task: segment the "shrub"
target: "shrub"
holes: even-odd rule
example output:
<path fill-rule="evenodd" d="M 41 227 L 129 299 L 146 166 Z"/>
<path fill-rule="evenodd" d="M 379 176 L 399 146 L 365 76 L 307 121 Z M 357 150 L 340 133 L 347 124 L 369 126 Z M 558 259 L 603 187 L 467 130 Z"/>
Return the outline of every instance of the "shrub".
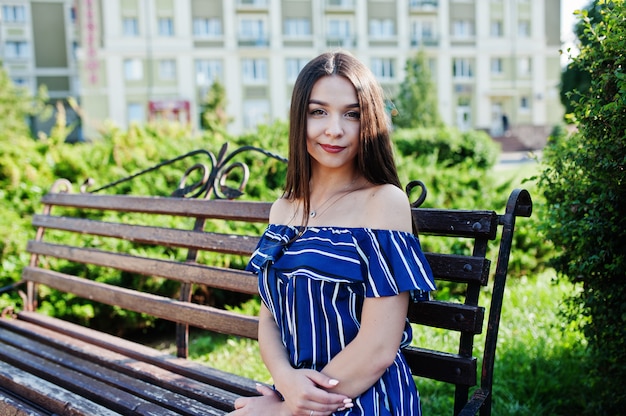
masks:
<path fill-rule="evenodd" d="M 591 75 L 591 84 L 588 92 L 580 92 L 580 100 L 573 104 L 574 118 L 579 131 L 571 135 L 554 135 L 549 141 L 544 153 L 546 167 L 539 180 L 549 206 L 543 225 L 547 235 L 555 244 L 560 253 L 551 262 L 561 276 L 579 284 L 582 290 L 573 297 L 570 307 L 572 319 L 579 320 L 578 314 L 582 314 L 583 329 L 595 361 L 590 376 L 597 400 L 589 404 L 588 413 L 596 415 L 620 414 L 626 404 L 626 393 L 622 386 L 626 383 L 626 340 L 623 335 L 626 319 L 626 286 L 624 282 L 626 266 L 626 172 L 626 53 L 626 7 L 623 0 L 603 3 L 601 11 L 602 20 L 591 26 L 583 11 L 586 41 L 572 64 Z"/>

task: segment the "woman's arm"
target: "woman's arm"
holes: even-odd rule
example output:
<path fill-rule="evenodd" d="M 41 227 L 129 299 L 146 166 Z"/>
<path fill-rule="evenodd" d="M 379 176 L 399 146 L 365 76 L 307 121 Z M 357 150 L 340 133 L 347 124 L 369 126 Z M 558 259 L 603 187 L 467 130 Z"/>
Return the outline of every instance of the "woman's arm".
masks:
<path fill-rule="evenodd" d="M 280 332 L 273 317 L 266 306 L 262 303 L 259 319 L 259 344 L 262 358 L 274 381 L 276 389 L 284 396 L 285 403 L 293 415 L 310 415 L 311 410 L 320 415 L 333 413 L 339 409 L 352 406 L 350 396 L 328 392 L 327 389 L 335 390 L 337 381 L 315 370 L 303 369 L 294 369 L 290 364 L 287 352 L 282 344 Z"/>
<path fill-rule="evenodd" d="M 407 292 L 394 296 L 371 298 L 365 298 L 362 314 L 361 327 L 355 339 L 351 342 L 324 367 L 322 373 L 341 382 L 332 391 L 351 397 L 356 397 L 373 385 L 380 378 L 395 359 L 401 342 L 405 325 L 409 296 Z"/>

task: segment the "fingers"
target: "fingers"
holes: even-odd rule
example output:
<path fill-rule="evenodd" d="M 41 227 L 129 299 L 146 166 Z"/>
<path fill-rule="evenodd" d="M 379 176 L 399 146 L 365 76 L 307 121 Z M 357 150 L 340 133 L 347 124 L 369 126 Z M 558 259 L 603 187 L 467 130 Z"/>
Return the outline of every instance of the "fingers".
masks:
<path fill-rule="evenodd" d="M 256 385 L 256 389 L 261 395 L 266 396 L 275 396 L 276 392 L 271 388 L 265 385 L 258 383 Z"/>

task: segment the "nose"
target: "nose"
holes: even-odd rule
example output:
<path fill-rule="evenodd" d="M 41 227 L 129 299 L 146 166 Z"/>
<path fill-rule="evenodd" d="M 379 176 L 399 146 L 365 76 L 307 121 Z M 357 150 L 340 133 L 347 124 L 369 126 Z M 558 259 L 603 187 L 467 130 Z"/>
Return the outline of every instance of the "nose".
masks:
<path fill-rule="evenodd" d="M 325 134 L 331 137 L 341 137 L 344 133 L 341 117 L 329 117 L 328 124 L 326 129 Z"/>

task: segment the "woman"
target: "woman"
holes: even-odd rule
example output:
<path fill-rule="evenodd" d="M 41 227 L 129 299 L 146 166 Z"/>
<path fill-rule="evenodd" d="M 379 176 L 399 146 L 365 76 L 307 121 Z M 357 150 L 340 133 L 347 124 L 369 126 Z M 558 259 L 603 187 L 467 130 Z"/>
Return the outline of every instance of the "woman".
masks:
<path fill-rule="evenodd" d="M 414 234 L 410 204 L 400 185 L 394 162 L 382 90 L 369 69 L 347 52 L 321 54 L 304 67 L 295 83 L 290 112 L 289 161 L 285 194 L 272 205 L 268 227 L 247 268 L 259 274 L 259 288 L 262 299 L 259 327 L 259 343 L 262 357 L 273 378 L 275 390 L 259 385 L 260 397 L 237 399 L 233 415 L 420 415 L 419 397 L 409 369 L 399 348 L 411 342 L 411 329 L 405 317 L 411 293 L 415 300 L 427 299 L 429 291 L 435 290 L 432 274 Z"/>

